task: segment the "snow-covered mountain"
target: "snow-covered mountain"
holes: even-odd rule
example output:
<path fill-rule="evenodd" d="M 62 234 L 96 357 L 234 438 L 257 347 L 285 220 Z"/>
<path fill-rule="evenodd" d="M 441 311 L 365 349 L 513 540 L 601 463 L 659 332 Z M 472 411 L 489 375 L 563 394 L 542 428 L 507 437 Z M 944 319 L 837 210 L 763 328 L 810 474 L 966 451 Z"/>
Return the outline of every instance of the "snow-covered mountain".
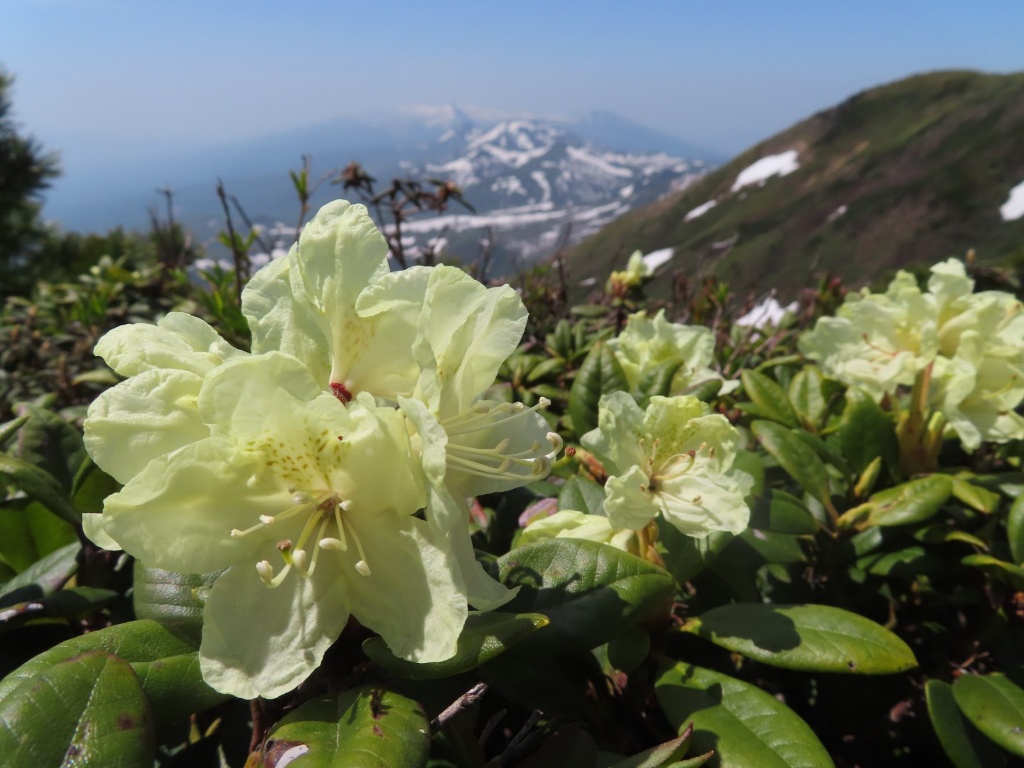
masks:
<path fill-rule="evenodd" d="M 404 228 L 413 238 L 436 237 L 443 233 L 452 251 L 464 250 L 471 238 L 487 231 L 503 254 L 529 260 L 547 255 L 563 236 L 573 243 L 597 230 L 632 207 L 650 202 L 671 191 L 683 188 L 709 170 L 704 160 L 676 158 L 662 152 L 630 153 L 599 147 L 554 123 L 537 119 L 511 118 L 490 125 L 460 120 L 460 129 L 450 128 L 439 143 L 455 156 L 423 165 L 406 164 L 409 173 L 449 179 L 458 185 L 476 210 L 475 215 L 453 207 L 447 215 L 419 217 Z"/>
<path fill-rule="evenodd" d="M 564 235 L 573 243 L 635 206 L 646 204 L 704 174 L 713 155 L 685 158 L 665 151 L 687 147 L 682 141 L 604 112 L 576 119 L 521 115 L 450 106 L 412 106 L 383 114 L 341 119 L 183 156 L 147 163 L 134 161 L 122 170 L 109 162 L 102 167 L 102 181 L 83 172 L 60 182 L 47 204 L 47 212 L 73 229 L 100 230 L 113 226 L 146 227 L 156 185 L 173 188 L 176 216 L 206 244 L 224 226 L 213 180 L 222 177 L 228 192 L 238 197 L 252 220 L 279 234 L 273 246 L 286 247 L 296 219 L 297 203 L 287 173 L 304 153 L 314 157 L 314 177 L 355 159 L 384 186 L 392 177 L 441 178 L 458 183 L 475 214 L 453 204 L 445 215 L 423 214 L 404 227 L 413 248 L 444 237 L 448 257 L 470 262 L 479 252 L 481 237 L 490 240 L 494 269 L 507 271 L 510 258 L 534 259 L 549 254 Z M 341 193 L 339 187 L 324 182 L 310 202 L 314 208 Z"/>

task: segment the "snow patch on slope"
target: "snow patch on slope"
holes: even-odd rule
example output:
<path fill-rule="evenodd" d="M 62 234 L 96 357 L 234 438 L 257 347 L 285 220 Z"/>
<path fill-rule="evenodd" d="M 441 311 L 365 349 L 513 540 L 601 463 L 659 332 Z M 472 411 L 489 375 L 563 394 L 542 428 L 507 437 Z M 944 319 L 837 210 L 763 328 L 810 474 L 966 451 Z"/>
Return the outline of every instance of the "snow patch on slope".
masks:
<path fill-rule="evenodd" d="M 1011 221 L 1016 220 L 1024 216 L 1024 181 L 1010 189 L 1008 200 L 999 209 L 1001 217 L 1004 221 Z"/>
<path fill-rule="evenodd" d="M 674 248 L 670 248 L 660 249 L 643 256 L 642 261 L 651 273 L 671 259 L 674 254 Z"/>
<path fill-rule="evenodd" d="M 732 187 L 731 191 L 735 192 L 747 186 L 763 183 L 772 176 L 785 176 L 799 169 L 798 156 L 797 150 L 789 150 L 779 154 L 766 156 L 741 171 Z"/>
<path fill-rule="evenodd" d="M 692 220 L 701 216 L 717 205 L 717 200 L 712 199 L 697 207 L 688 212 L 684 217 L 684 222 Z"/>

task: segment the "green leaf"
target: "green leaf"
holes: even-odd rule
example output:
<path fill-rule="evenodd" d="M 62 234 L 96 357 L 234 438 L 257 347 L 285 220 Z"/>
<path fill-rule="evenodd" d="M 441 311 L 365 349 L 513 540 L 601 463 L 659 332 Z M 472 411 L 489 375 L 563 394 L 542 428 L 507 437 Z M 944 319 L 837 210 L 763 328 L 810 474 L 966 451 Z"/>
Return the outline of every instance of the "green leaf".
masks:
<path fill-rule="evenodd" d="M 765 563 L 788 564 L 807 562 L 799 537 L 788 534 L 783 534 L 751 528 L 747 528 L 737 536 L 761 556 Z"/>
<path fill-rule="evenodd" d="M 392 673 L 407 679 L 434 679 L 448 677 L 467 672 L 496 657 L 526 637 L 549 623 L 548 617 L 538 614 L 514 614 L 498 612 L 470 614 L 460 635 L 455 656 L 443 661 L 430 663 L 415 663 L 395 656 L 380 637 L 372 637 L 363 642 L 363 651 L 373 660 Z"/>
<path fill-rule="evenodd" d="M 757 371 L 746 369 L 741 372 L 742 387 L 756 408 L 752 409 L 743 408 L 755 415 L 784 425 L 788 427 L 797 427 L 799 423 L 797 416 L 785 390 L 771 378 Z M 740 404 L 741 409 L 747 404 Z"/>
<path fill-rule="evenodd" d="M 57 479 L 44 470 L 39 468 L 28 462 L 8 454 L 0 453 L 0 475 L 5 476 L 30 498 L 36 500 L 58 516 L 75 525 L 80 524 L 80 515 L 67 499 L 66 492 Z"/>
<path fill-rule="evenodd" d="M 160 623 L 178 637 L 198 648 L 202 630 L 202 614 L 208 594 L 220 572 L 209 574 L 183 574 L 156 568 L 149 568 L 136 561 L 134 565 L 134 579 L 133 600 L 136 617 L 140 619 L 151 619 Z"/>
<path fill-rule="evenodd" d="M 896 551 L 870 554 L 857 560 L 855 564 L 857 568 L 873 575 L 885 577 L 902 577 L 910 579 L 934 570 L 943 564 L 941 559 L 933 555 L 920 546 L 910 546 Z"/>
<path fill-rule="evenodd" d="M 962 717 L 954 699 L 951 686 L 947 683 L 936 679 L 930 679 L 925 685 L 925 695 L 929 717 L 943 750 L 957 768 L 985 768 L 974 748 Z"/>
<path fill-rule="evenodd" d="M 16 409 L 19 416 L 27 415 L 28 419 L 18 432 L 16 438 L 7 448 L 9 454 L 51 475 L 57 481 L 62 497 L 70 492 L 74 478 L 86 454 L 81 433 L 58 414 L 34 404 L 22 404 Z"/>
<path fill-rule="evenodd" d="M 962 478 L 952 478 L 952 495 L 969 507 L 984 514 L 990 514 L 995 511 L 999 504 L 1000 498 L 998 494 L 980 486 L 973 484 Z"/>
<path fill-rule="evenodd" d="M 178 638 L 153 620 L 137 620 L 112 626 L 65 641 L 38 655 L 0 680 L 0 700 L 4 700 L 54 665 L 89 651 L 99 650 L 116 655 L 130 664 L 153 706 L 154 715 L 158 724 L 174 722 L 231 698 L 215 691 L 202 680 L 197 652 L 194 647 Z"/>
<path fill-rule="evenodd" d="M 34 599 L 14 604 L 0 611 L 0 632 L 13 628 L 35 619 L 78 619 L 92 614 L 120 598 L 120 594 L 112 590 L 89 587 L 73 587 L 59 590 L 44 598 Z"/>
<path fill-rule="evenodd" d="M 671 394 L 673 378 L 684 364 L 683 359 L 677 358 L 665 361 L 647 370 L 637 383 L 636 390 L 633 394 L 638 404 L 642 409 L 646 409 L 652 396 L 667 396 Z"/>
<path fill-rule="evenodd" d="M 727 649 L 770 665 L 795 670 L 870 675 L 898 673 L 918 665 L 910 648 L 892 632 L 862 616 L 835 607 L 820 605 L 780 605 L 736 603 L 717 607 L 687 622 L 682 628 Z"/>
<path fill-rule="evenodd" d="M 766 421 L 754 421 L 750 428 L 764 448 L 790 476 L 812 496 L 830 509 L 834 509 L 831 502 L 828 478 L 825 466 L 816 453 L 788 429 L 778 424 Z"/>
<path fill-rule="evenodd" d="M 46 556 L 12 578 L 0 588 L 0 607 L 8 606 L 23 601 L 41 598 L 51 594 L 61 587 L 78 569 L 77 557 L 81 547 L 77 540 Z"/>
<path fill-rule="evenodd" d="M 542 613 L 550 618 L 548 627 L 524 641 L 522 648 L 544 648 L 562 653 L 586 650 L 608 642 L 624 628 L 643 621 L 660 611 L 667 611 L 673 591 L 673 579 L 669 573 L 651 563 L 612 547 L 585 540 L 551 539 L 515 549 L 498 559 L 500 581 L 510 587 L 521 586 L 520 593 L 505 608 L 510 611 Z"/>
<path fill-rule="evenodd" d="M 717 768 L 833 768 L 833 763 L 824 747 L 809 726 L 791 710 L 767 692 L 717 672 L 679 662 L 665 671 L 656 682 L 656 695 L 663 711 L 677 732 L 682 732 L 691 721 L 694 726 L 692 749 L 697 752 L 715 751 Z"/>
<path fill-rule="evenodd" d="M 565 361 L 560 359 L 555 359 L 549 358 L 541 362 L 530 370 L 526 377 L 527 384 L 534 384 L 548 377 L 563 371 L 565 366 Z"/>
<path fill-rule="evenodd" d="M 621 390 L 625 392 L 628 388 L 624 373 L 612 350 L 604 343 L 596 342 L 577 373 L 570 391 L 569 412 L 575 432 L 580 436 L 597 427 L 598 406 L 601 395 Z"/>
<path fill-rule="evenodd" d="M 604 515 L 605 488 L 593 481 L 577 475 L 569 478 L 563 485 L 558 497 L 558 510 L 573 510 L 593 514 Z"/>
<path fill-rule="evenodd" d="M 986 675 L 963 675 L 954 682 L 952 688 L 953 697 L 963 713 L 979 731 L 1007 751 L 1019 757 L 1024 757 L 1024 691 L 1002 674 L 994 673 Z"/>
<path fill-rule="evenodd" d="M 814 366 L 805 366 L 802 370 L 796 373 L 790 383 L 788 393 L 789 399 L 802 425 L 813 432 L 817 432 L 824 420 L 827 410 L 828 403 L 823 391 L 824 379 L 820 370 Z"/>
<path fill-rule="evenodd" d="M 839 442 L 843 454 L 855 475 L 861 475 L 876 457 L 882 457 L 883 463 L 893 476 L 899 462 L 899 448 L 894 421 L 875 401 L 859 390 L 851 389 L 847 391 L 847 404 L 843 412 L 838 431 Z"/>
<path fill-rule="evenodd" d="M 102 513 L 104 499 L 121 488 L 120 484 L 100 469 L 88 455 L 81 465 L 74 479 L 71 495 L 72 503 L 79 513 Z"/>
<path fill-rule="evenodd" d="M 571 723 L 560 728 L 537 749 L 519 764 L 520 768 L 550 768 L 555 765 L 561 768 L 595 768 L 598 755 L 594 739 L 577 723 Z"/>
<path fill-rule="evenodd" d="M 777 533 L 797 535 L 807 535 L 816 533 L 821 526 L 801 499 L 779 489 L 768 489 L 763 500 L 755 509 L 751 522 L 752 526 Z"/>
<path fill-rule="evenodd" d="M 840 527 L 855 527 L 859 530 L 873 526 L 885 527 L 922 522 L 934 516 L 950 496 L 952 491 L 952 480 L 948 475 L 932 474 L 887 489 L 872 495 L 867 502 L 846 512 L 839 520 Z"/>
<path fill-rule="evenodd" d="M 1015 499 L 1009 511 L 1006 521 L 1006 530 L 1011 554 L 1017 564 L 1024 564 L 1024 493 Z"/>
<path fill-rule="evenodd" d="M 44 766 L 102 765 L 106 768 L 135 768 L 154 764 L 155 738 L 149 703 L 131 666 L 113 655 L 99 651 L 93 651 L 52 666 L 19 689 L 19 694 L 0 699 L 0 751 L 6 768 L 40 768 Z"/>
<path fill-rule="evenodd" d="M 683 759 L 688 751 L 693 730 L 686 729 L 676 738 L 610 765 L 609 768 L 689 768 L 703 765 L 713 757 L 712 753 L 694 757 L 688 760 Z"/>
<path fill-rule="evenodd" d="M 22 498 L 7 502 L 7 506 L 0 508 L 0 560 L 16 572 L 23 571 L 33 563 L 52 552 L 77 540 L 75 528 L 71 524 L 55 515 L 40 503 Z"/>
<path fill-rule="evenodd" d="M 981 569 L 1001 580 L 1009 583 L 1017 589 L 1024 588 L 1024 567 L 1003 561 L 993 556 L 982 554 L 972 554 L 962 558 L 961 563 Z"/>
<path fill-rule="evenodd" d="M 341 692 L 338 696 L 322 696 L 306 702 L 288 714 L 271 729 L 263 745 L 258 765 L 267 768 L 282 767 L 301 755 L 303 759 L 295 764 L 310 768 L 380 768 L 387 765 L 396 768 L 416 768 L 426 765 L 430 742 L 429 724 L 422 707 L 416 702 L 379 686 L 366 686 Z"/>

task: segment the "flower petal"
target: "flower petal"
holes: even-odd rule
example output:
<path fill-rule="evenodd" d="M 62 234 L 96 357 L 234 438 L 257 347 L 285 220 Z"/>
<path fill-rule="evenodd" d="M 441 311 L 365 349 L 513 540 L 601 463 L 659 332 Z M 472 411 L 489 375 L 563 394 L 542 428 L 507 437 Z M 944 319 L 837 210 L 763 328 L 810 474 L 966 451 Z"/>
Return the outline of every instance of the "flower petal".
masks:
<path fill-rule="evenodd" d="M 370 573 L 365 576 L 354 575 L 348 578 L 352 614 L 364 625 L 379 633 L 392 651 L 403 658 L 422 663 L 445 660 L 453 655 L 468 612 L 466 596 L 457 580 L 449 554 L 440 546 L 428 523 L 410 516 L 399 515 L 389 510 L 362 510 L 354 506 L 346 518 L 360 541 Z"/>
<path fill-rule="evenodd" d="M 105 334 L 96 345 L 95 351 L 110 367 L 123 376 L 131 376 L 153 369 L 172 369 L 188 371 L 202 377 L 215 367 L 226 361 L 246 354 L 222 339 L 212 327 L 200 319 L 184 313 L 172 312 L 165 316 L 155 326 L 144 323 L 135 323 L 117 327 Z"/>
<path fill-rule="evenodd" d="M 421 448 L 423 467 L 428 486 L 426 517 L 438 540 L 445 543 L 452 554 L 470 604 L 478 610 L 491 610 L 504 604 L 514 597 L 519 589 L 510 590 L 489 576 L 476 558 L 469 532 L 469 514 L 464 502 L 460 503 L 446 485 L 447 475 L 446 452 L 447 434 L 423 403 L 403 397 L 399 404 L 417 431 Z"/>
<path fill-rule="evenodd" d="M 130 378 L 103 393 L 90 405 L 84 425 L 86 448 L 99 467 L 123 484 L 140 472 L 151 460 L 209 436 L 209 429 L 200 418 L 197 401 L 203 378 L 193 373 L 181 370 L 150 369 Z"/>
<path fill-rule="evenodd" d="M 639 439 L 643 436 L 645 414 L 629 394 L 621 391 L 602 396 L 599 402 L 598 427 L 582 436 L 581 441 L 582 445 L 597 456 L 605 465 L 610 474 L 625 472 L 629 467 L 644 463 L 647 458 L 639 444 Z"/>
<path fill-rule="evenodd" d="M 340 635 L 349 618 L 346 582 L 337 563 L 322 562 L 310 579 L 295 577 L 286 579 L 278 588 L 269 589 L 261 581 L 254 567 L 242 565 L 229 569 L 216 580 L 203 612 L 203 630 L 199 657 L 203 679 L 217 690 L 245 699 L 277 697 L 298 686 L 319 666 L 326 651 Z"/>
<path fill-rule="evenodd" d="M 612 526 L 621 529 L 640 530 L 654 518 L 659 510 L 659 506 L 649 488 L 649 478 L 639 466 L 630 466 L 626 472 L 609 477 L 605 486 L 605 511 Z"/>
<path fill-rule="evenodd" d="M 255 564 L 276 539 L 285 538 L 279 531 L 257 531 L 243 537 L 234 538 L 229 534 L 233 528 L 245 529 L 258 521 L 260 515 L 275 515 L 291 505 L 290 496 L 284 492 L 269 495 L 265 490 L 249 487 L 258 466 L 254 461 L 240 461 L 236 450 L 223 440 L 209 438 L 153 460 L 120 491 L 106 498 L 103 515 L 103 530 L 129 553 L 152 566 L 185 573 L 212 572 L 239 563 Z"/>

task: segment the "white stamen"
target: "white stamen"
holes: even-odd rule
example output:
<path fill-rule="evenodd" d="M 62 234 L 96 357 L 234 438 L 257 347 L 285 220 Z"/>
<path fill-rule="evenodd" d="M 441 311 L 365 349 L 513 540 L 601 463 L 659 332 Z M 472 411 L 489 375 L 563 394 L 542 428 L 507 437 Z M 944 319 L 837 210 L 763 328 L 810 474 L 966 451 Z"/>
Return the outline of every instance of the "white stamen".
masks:
<path fill-rule="evenodd" d="M 347 549 L 347 545 L 338 538 L 325 537 L 319 541 L 320 548 L 328 550 L 343 551 Z"/>
<path fill-rule="evenodd" d="M 270 526 L 275 522 L 275 518 L 270 515 L 261 515 L 259 518 L 262 524 L 266 526 Z"/>
<path fill-rule="evenodd" d="M 370 576 L 371 572 L 369 567 L 365 560 L 358 560 L 354 567 L 359 574 L 363 576 Z"/>
<path fill-rule="evenodd" d="M 256 569 L 261 579 L 265 585 L 270 586 L 274 577 L 273 569 L 268 560 L 262 560 L 256 564 Z"/>
<path fill-rule="evenodd" d="M 297 549 L 292 552 L 292 562 L 295 567 L 303 577 L 308 578 L 309 574 L 308 566 L 309 566 L 307 554 L 304 549 Z"/>
<path fill-rule="evenodd" d="M 552 447 L 553 452 L 556 454 L 562 450 L 564 445 L 564 441 L 558 433 L 552 431 L 547 433 L 547 438 Z"/>

